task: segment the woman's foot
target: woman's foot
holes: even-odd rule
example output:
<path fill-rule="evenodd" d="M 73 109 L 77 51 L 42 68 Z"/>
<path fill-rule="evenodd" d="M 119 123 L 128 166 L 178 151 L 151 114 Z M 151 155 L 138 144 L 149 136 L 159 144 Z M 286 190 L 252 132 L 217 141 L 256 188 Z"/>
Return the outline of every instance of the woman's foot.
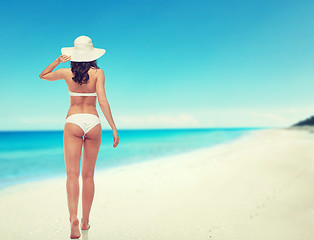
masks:
<path fill-rule="evenodd" d="M 89 223 L 88 225 L 88 220 L 83 220 L 85 219 L 81 218 L 81 229 L 84 230 L 88 230 L 90 227 Z"/>
<path fill-rule="evenodd" d="M 79 228 L 79 221 L 77 217 L 72 217 L 74 218 L 70 218 L 71 228 L 71 233 L 70 237 L 71 239 L 75 239 L 80 238 L 81 234 Z"/>

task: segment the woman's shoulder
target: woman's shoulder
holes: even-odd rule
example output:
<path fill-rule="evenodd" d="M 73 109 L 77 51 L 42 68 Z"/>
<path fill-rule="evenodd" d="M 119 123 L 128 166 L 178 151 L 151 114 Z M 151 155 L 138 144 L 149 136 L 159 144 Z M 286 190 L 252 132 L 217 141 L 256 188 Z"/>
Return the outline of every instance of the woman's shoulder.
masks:
<path fill-rule="evenodd" d="M 66 75 L 69 75 L 70 74 L 71 76 L 72 72 L 71 68 L 62 68 L 62 69 Z"/>
<path fill-rule="evenodd" d="M 104 73 L 104 71 L 100 68 L 93 68 L 91 71 L 94 73 L 97 78 L 101 75 L 105 74 Z"/>
<path fill-rule="evenodd" d="M 64 68 L 63 67 L 64 71 L 68 72 L 72 72 L 71 69 L 72 68 Z"/>
<path fill-rule="evenodd" d="M 98 71 L 99 70 L 100 71 L 104 71 L 102 69 L 98 67 L 99 68 L 93 67 L 90 68 Z"/>
<path fill-rule="evenodd" d="M 103 69 L 99 68 L 95 69 L 97 70 L 97 73 L 99 73 L 103 74 L 104 73 Z"/>

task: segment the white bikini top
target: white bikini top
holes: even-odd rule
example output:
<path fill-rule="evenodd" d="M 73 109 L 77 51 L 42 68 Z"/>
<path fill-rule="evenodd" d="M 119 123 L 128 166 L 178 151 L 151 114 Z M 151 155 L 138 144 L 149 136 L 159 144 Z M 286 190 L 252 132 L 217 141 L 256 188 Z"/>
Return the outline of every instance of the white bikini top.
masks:
<path fill-rule="evenodd" d="M 69 95 L 72 96 L 97 96 L 97 93 L 96 92 L 92 93 L 81 93 L 73 92 L 69 91 Z"/>

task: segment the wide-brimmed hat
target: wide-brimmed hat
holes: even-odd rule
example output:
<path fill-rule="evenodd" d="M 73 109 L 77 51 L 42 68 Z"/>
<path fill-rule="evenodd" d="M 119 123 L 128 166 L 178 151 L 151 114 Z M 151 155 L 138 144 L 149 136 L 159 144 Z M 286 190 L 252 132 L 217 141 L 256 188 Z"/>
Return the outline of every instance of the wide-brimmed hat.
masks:
<path fill-rule="evenodd" d="M 80 36 L 75 39 L 74 43 L 74 47 L 65 47 L 61 48 L 61 50 L 62 54 L 66 55 L 71 56 L 71 61 L 78 62 L 86 62 L 93 61 L 101 57 L 106 51 L 105 49 L 95 48 L 93 46 L 92 39 L 86 36 Z"/>

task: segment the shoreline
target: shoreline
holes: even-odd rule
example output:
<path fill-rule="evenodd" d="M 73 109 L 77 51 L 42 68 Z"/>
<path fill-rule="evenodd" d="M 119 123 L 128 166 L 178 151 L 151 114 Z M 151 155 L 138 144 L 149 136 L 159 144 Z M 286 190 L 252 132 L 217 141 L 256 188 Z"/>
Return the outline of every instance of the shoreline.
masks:
<path fill-rule="evenodd" d="M 159 160 L 165 158 L 171 158 L 179 155 L 181 156 L 187 153 L 196 151 L 200 149 L 208 149 L 217 145 L 228 143 L 237 140 L 242 136 L 238 136 L 233 139 L 228 139 L 223 142 L 219 143 L 215 143 L 212 145 L 204 146 L 196 148 L 181 152 L 171 152 L 166 155 L 151 157 L 153 156 L 145 156 L 141 157 L 146 160 L 132 161 L 128 163 L 124 162 L 117 165 L 110 165 L 98 167 L 96 163 L 96 168 L 95 173 L 99 171 L 101 172 L 114 168 L 122 166 L 127 166 L 140 163 L 141 162 L 152 161 Z M 24 178 L 20 176 L 16 176 L 16 178 L 12 180 L 6 179 L 0 179 L 4 181 L 0 184 L 0 195 L 2 190 L 18 185 L 22 184 L 23 185 L 30 183 L 30 184 L 35 182 L 47 180 L 57 178 L 61 178 L 65 176 L 65 168 L 63 172 L 54 172 L 48 173 L 44 175 L 35 175 L 25 176 Z M 236 129 L 244 129 L 249 131 L 242 134 L 246 135 L 253 131 L 264 130 L 261 128 L 229 128 L 233 130 Z M 191 128 L 182 130 L 189 130 L 193 131 L 206 129 L 210 129 L 212 128 L 207 128 L 195 129 Z M 180 131 L 183 129 L 169 129 L 172 130 L 176 130 Z M 100 159 L 99 159 L 97 164 L 102 164 L 104 163 L 99 163 Z M 161 130 L 159 129 L 150 129 L 153 130 Z M 225 129 L 224 127 L 220 129 Z M 134 130 L 137 131 L 137 129 Z"/>
<path fill-rule="evenodd" d="M 208 151 L 208 150 L 218 146 L 223 146 L 225 145 L 233 142 L 248 135 L 252 134 L 252 132 L 250 131 L 244 135 L 239 137 L 238 138 L 229 140 L 225 142 L 209 146 L 191 150 L 187 152 L 179 153 L 172 154 L 168 156 L 157 157 L 157 158 L 146 160 L 148 161 L 143 161 L 133 162 L 128 164 L 118 165 L 107 168 L 103 168 L 97 169 L 97 165 L 95 171 L 95 178 L 96 178 L 98 174 L 105 174 L 109 171 L 113 170 L 120 171 L 131 166 L 139 164 L 143 164 L 148 163 L 154 161 L 166 161 L 170 159 L 171 160 L 178 158 L 187 157 L 185 156 L 197 154 L 204 151 Z M 36 186 L 52 181 L 51 182 L 55 181 L 57 182 L 61 180 L 66 182 L 66 174 L 64 171 L 64 174 L 61 174 L 54 176 L 51 175 L 51 177 L 45 178 L 44 177 L 37 180 L 36 179 L 28 180 L 24 182 L 20 182 L 8 185 L 2 188 L 0 188 L 0 198 L 3 193 L 1 193 L 7 191 L 9 192 L 13 192 L 17 190 L 21 190 L 25 187 L 33 187 L 30 185 L 35 184 L 36 184 Z M 260 130 L 253 130 L 253 132 L 258 131 L 262 131 Z"/>
<path fill-rule="evenodd" d="M 176 155 L 103 170 L 95 171 L 95 195 L 90 218 L 91 228 L 87 233 L 83 233 L 81 239 L 147 239 L 185 239 L 189 240 L 210 239 L 274 240 L 283 239 L 292 240 L 312 237 L 311 226 L 314 221 L 314 191 L 311 193 L 311 183 L 314 179 L 314 148 L 314 134 L 296 129 L 265 129 L 251 132 L 229 142 Z M 0 236 L 5 239 L 27 238 L 34 239 L 52 239 L 68 237 L 69 233 L 68 212 L 66 203 L 65 176 L 59 178 L 49 179 L 6 188 L 0 191 L 0 210 L 6 218 L 6 226 L 0 226 Z M 79 202 L 78 217 L 81 217 L 81 196 Z"/>

